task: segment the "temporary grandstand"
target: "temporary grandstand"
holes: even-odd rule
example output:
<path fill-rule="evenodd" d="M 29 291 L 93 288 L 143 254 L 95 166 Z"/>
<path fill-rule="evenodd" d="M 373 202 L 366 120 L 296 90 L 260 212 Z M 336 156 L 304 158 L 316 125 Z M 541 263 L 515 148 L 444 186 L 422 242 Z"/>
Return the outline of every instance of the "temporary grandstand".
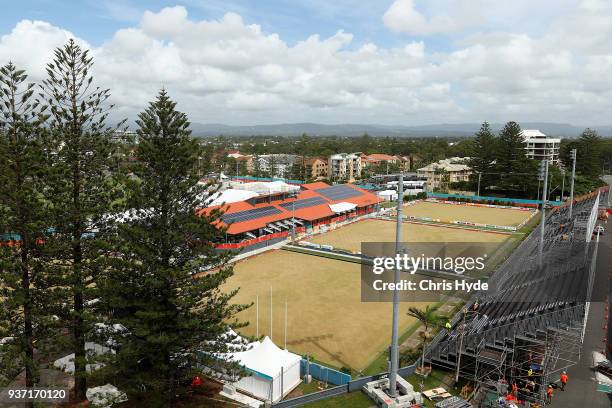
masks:
<path fill-rule="evenodd" d="M 473 297 L 451 322 L 451 328 L 442 330 L 429 345 L 425 357 L 432 365 L 455 372 L 458 377 L 473 382 L 480 394 L 502 394 L 515 382 L 519 389 L 518 399 L 545 405 L 546 387 L 557 378 L 561 372 L 579 360 L 591 295 L 597 247 L 591 243 L 600 197 L 598 192 L 578 200 L 573 207 L 573 218 L 569 218 L 568 205 L 553 210 L 546 219 L 542 263 L 538 262 L 540 230 L 534 231 L 493 275 L 489 280 L 490 290 Z"/>
<path fill-rule="evenodd" d="M 200 209 L 201 213 L 206 214 L 216 209 L 221 209 L 224 213 L 217 222 L 217 226 L 225 228 L 226 232 L 225 242 L 218 245 L 219 249 L 253 248 L 286 239 L 292 233 L 316 232 L 323 226 L 341 222 L 376 211 L 381 200 L 375 195 L 351 184 L 328 185 L 322 182 L 279 188 L 275 184 L 268 189 L 262 182 L 255 187 L 245 185 L 249 192 L 254 194 L 245 200 L 223 203 L 219 203 Z M 239 187 L 233 184 L 233 188 Z"/>

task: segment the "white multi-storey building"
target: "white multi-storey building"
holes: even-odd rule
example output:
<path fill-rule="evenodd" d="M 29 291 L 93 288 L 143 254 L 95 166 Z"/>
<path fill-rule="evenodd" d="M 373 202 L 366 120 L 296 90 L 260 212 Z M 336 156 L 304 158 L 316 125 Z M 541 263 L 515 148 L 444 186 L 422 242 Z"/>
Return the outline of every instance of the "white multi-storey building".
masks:
<path fill-rule="evenodd" d="M 527 157 L 540 161 L 546 159 L 553 164 L 559 164 L 559 153 L 561 138 L 553 138 L 549 137 L 538 130 L 532 129 L 524 129 L 521 133 L 525 141 L 526 146 L 525 147 Z"/>
<path fill-rule="evenodd" d="M 329 177 L 333 180 L 343 180 L 352 181 L 361 176 L 362 169 L 361 156 L 359 153 L 342 153 L 338 154 L 330 155 L 328 165 Z"/>
<path fill-rule="evenodd" d="M 289 175 L 291 168 L 298 158 L 298 155 L 286 154 L 266 154 L 257 156 L 258 163 L 260 171 L 269 173 L 273 177 L 286 177 Z"/>

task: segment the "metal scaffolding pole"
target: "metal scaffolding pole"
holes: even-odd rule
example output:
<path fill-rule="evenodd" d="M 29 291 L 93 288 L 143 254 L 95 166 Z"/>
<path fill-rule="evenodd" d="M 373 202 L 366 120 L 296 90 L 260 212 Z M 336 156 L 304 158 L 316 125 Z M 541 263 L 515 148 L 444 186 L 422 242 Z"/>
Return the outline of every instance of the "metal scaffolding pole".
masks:
<path fill-rule="evenodd" d="M 572 218 L 572 214 L 574 197 L 574 189 L 575 173 L 576 163 L 577 149 L 572 149 L 571 154 L 571 158 L 573 159 L 572 172 L 571 180 L 570 195 L 570 199 L 569 216 L 570 220 Z"/>
<path fill-rule="evenodd" d="M 545 236 L 545 225 L 546 221 L 545 217 L 547 201 L 547 193 L 548 171 L 548 160 L 543 160 L 544 174 L 544 179 L 542 201 L 542 205 L 541 210 L 542 212 L 540 226 L 540 234 L 539 257 L 539 265 L 542 266 L 543 262 L 544 234 Z"/>

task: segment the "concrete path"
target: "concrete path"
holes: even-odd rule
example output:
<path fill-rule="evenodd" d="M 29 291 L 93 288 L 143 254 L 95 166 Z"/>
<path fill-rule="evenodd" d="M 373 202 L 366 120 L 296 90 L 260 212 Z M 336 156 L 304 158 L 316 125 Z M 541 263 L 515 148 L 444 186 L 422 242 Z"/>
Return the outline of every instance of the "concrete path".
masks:
<path fill-rule="evenodd" d="M 606 307 L 609 303 L 610 293 L 610 281 L 609 277 L 612 272 L 612 234 L 607 231 L 600 239 L 600 244 L 598 252 L 597 269 L 594 285 L 593 301 L 590 305 L 589 313 L 583 346 L 581 352 L 581 359 L 577 364 L 567 370 L 569 380 L 565 391 L 556 390 L 550 407 L 607 408 L 612 406 L 612 399 L 608 394 L 597 392 L 594 372 L 591 367 L 593 363 L 592 356 L 593 351 L 603 351 L 607 348 L 605 341 L 607 334 L 607 327 L 609 323 L 606 319 L 611 317 L 606 312 Z"/>

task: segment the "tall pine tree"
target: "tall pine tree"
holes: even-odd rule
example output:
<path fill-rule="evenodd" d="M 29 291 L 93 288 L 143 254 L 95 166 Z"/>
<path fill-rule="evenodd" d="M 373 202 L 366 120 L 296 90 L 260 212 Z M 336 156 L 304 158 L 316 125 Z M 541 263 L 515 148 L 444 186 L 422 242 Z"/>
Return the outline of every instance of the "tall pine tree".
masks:
<path fill-rule="evenodd" d="M 524 195 L 531 194 L 532 187 L 535 179 L 537 181 L 537 161 L 530 159 L 526 156 L 524 139 L 521 133 L 521 129 L 518 123 L 510 121 L 506 124 L 500 133 L 497 145 L 497 160 L 495 166 L 495 172 L 498 173 L 499 181 L 498 185 L 503 189 L 514 194 Z"/>
<path fill-rule="evenodd" d="M 106 118 L 113 105 L 106 104 L 110 94 L 108 90 L 93 86 L 92 68 L 93 60 L 88 51 L 82 48 L 71 39 L 66 45 L 55 50 L 53 61 L 47 65 L 47 79 L 43 81 L 41 97 L 48 106 L 50 114 L 48 124 L 55 153 L 52 157 L 52 175 L 49 189 L 53 207 L 54 243 L 53 247 L 58 288 L 65 289 L 64 297 L 73 301 L 64 304 L 56 313 L 67 322 L 71 332 L 70 347 L 75 355 L 75 400 L 84 400 L 87 384 L 87 360 L 85 344 L 94 322 L 98 320 L 90 302 L 98 297 L 96 279 L 100 271 L 105 269 L 106 258 L 104 248 L 107 243 L 102 221 L 111 210 L 111 203 L 116 200 L 119 190 L 113 178 L 113 173 L 117 167 L 115 154 L 116 146 L 111 140 L 112 129 L 106 126 Z"/>
<path fill-rule="evenodd" d="M 51 319 L 47 311 L 47 279 L 45 264 L 44 246 L 49 224 L 49 208 L 43 197 L 44 182 L 48 168 L 44 153 L 44 139 L 40 113 L 33 97 L 35 84 L 26 84 L 27 74 L 10 63 L 0 68 L 0 170 L 0 251 L 0 338 L 10 338 L 2 347 L 0 354 L 0 377 L 11 378 L 25 366 L 25 387 L 33 387 L 38 381 L 38 369 L 34 354 L 35 347 L 41 348 L 47 337 L 46 329 Z M 8 240 L 19 243 L 8 246 Z"/>
<path fill-rule="evenodd" d="M 492 131 L 488 122 L 484 122 L 481 126 L 480 130 L 475 134 L 475 138 L 472 147 L 471 159 L 469 163 L 472 169 L 471 181 L 476 189 L 480 178 L 480 188 L 481 194 L 489 187 L 495 185 L 497 178 L 495 174 L 495 163 L 497 156 L 497 142 L 496 137 Z"/>
<path fill-rule="evenodd" d="M 225 343 L 221 340 L 229 325 L 241 328 L 234 315 L 246 307 L 229 303 L 236 291 L 224 293 L 219 288 L 233 273 L 232 268 L 226 265 L 229 254 L 218 254 L 211 243 L 222 240 L 222 233 L 211 223 L 221 215 L 217 211 L 207 216 L 196 212 L 202 200 L 202 187 L 193 171 L 199 152 L 199 145 L 190 135 L 189 125 L 186 115 L 177 111 L 175 104 L 162 89 L 158 96 L 137 118 L 139 142 L 137 149 L 138 164 L 133 168 L 133 177 L 128 200 L 129 214 L 128 220 L 116 226 L 120 244 L 115 250 L 115 264 L 105 281 L 104 298 L 112 312 L 112 323 L 123 325 L 128 331 L 116 336 L 118 351 L 110 367 L 121 383 L 120 387 L 135 400 L 142 400 L 148 407 L 167 406 L 175 399 L 178 385 L 194 374 L 196 363 L 208 364 L 211 354 L 225 351 Z M 206 270 L 213 266 L 221 267 L 219 271 L 196 278 L 194 273 Z"/>
<path fill-rule="evenodd" d="M 594 129 L 587 128 L 582 132 L 577 141 L 577 152 L 576 169 L 577 173 L 586 177 L 592 180 L 597 180 L 602 172 L 601 156 L 602 150 L 602 140 Z"/>

